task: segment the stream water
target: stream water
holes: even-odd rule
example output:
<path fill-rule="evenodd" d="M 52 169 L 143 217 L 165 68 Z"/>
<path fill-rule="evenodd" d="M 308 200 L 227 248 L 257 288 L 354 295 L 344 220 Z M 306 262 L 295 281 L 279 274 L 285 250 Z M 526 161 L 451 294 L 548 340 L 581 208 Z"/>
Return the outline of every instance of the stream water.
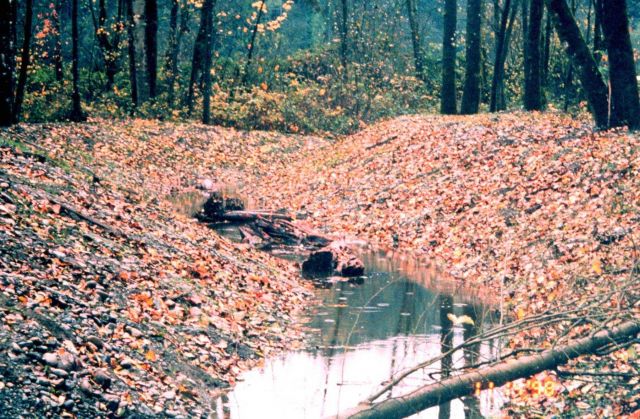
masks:
<path fill-rule="evenodd" d="M 310 331 L 308 348 L 301 350 L 293 350 L 273 359 L 267 359 L 262 367 L 241 374 L 234 390 L 217 400 L 219 418 L 243 419 L 266 418 L 327 418 L 353 407 L 380 389 L 381 384 L 408 368 L 439 355 L 447 349 L 463 342 L 491 323 L 496 314 L 477 291 L 460 289 L 450 282 L 441 281 L 429 265 L 412 259 L 366 252 L 361 257 L 367 268 L 366 277 L 356 281 L 328 283 L 316 289 L 319 304 L 308 309 L 306 321 Z M 468 348 L 409 376 L 378 400 L 405 394 L 428 383 L 441 379 L 440 370 L 461 367 L 494 358 L 496 350 L 492 341 Z M 504 402 L 498 391 L 484 391 L 478 396 L 474 394 L 427 410 L 413 416 L 419 418 L 462 418 L 490 416 L 497 413 Z M 450 315 L 471 317 L 475 324 L 455 325 L 449 320 Z"/>

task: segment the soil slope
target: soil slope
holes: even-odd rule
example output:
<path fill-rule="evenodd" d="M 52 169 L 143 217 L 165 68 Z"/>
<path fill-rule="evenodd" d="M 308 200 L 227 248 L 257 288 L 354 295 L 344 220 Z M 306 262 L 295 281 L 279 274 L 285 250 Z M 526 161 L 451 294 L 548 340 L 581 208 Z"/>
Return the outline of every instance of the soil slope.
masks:
<path fill-rule="evenodd" d="M 138 121 L 112 122 L 100 120 L 78 125 L 22 125 L 0 133 L 0 417 L 89 417 L 116 416 L 207 417 L 216 394 L 233 383 L 236 376 L 266 354 L 294 346 L 301 335 L 292 325 L 292 316 L 311 295 L 298 281 L 296 268 L 247 247 L 231 243 L 182 214 L 203 203 L 201 193 L 194 188 L 202 177 L 224 182 L 223 173 L 250 170 L 264 146 L 299 148 L 302 139 L 283 139 L 274 134 L 255 133 L 250 137 L 236 131 L 196 126 L 174 126 Z"/>

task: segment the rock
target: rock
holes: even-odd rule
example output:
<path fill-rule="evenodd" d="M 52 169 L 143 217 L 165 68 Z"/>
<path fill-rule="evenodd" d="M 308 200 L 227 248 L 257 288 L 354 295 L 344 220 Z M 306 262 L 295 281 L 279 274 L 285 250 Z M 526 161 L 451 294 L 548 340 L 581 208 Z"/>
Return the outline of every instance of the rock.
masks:
<path fill-rule="evenodd" d="M 68 376 L 70 374 L 66 371 L 58 368 L 51 368 L 49 371 L 51 374 L 64 378 Z"/>
<path fill-rule="evenodd" d="M 104 346 L 104 344 L 101 339 L 95 336 L 89 336 L 87 339 L 87 341 L 95 345 L 98 349 L 102 349 Z"/>
<path fill-rule="evenodd" d="M 94 373 L 93 377 L 94 381 L 104 389 L 109 389 L 111 385 L 112 381 L 111 377 L 103 370 L 98 370 Z"/>
<path fill-rule="evenodd" d="M 129 369 L 134 367 L 135 364 L 131 358 L 125 358 L 119 362 L 120 366 L 125 369 Z"/>
<path fill-rule="evenodd" d="M 71 409 L 75 404 L 74 400 L 72 399 L 67 399 L 63 404 L 62 406 L 66 409 Z"/>
<path fill-rule="evenodd" d="M 60 352 L 50 352 L 46 353 L 42 356 L 42 360 L 48 365 L 52 367 L 61 369 L 65 371 L 73 371 L 79 369 L 79 363 L 76 357 L 72 354 L 68 352 L 58 353 Z"/>
<path fill-rule="evenodd" d="M 46 353 L 42 356 L 42 360 L 48 365 L 53 367 L 57 367 L 58 365 L 58 355 L 55 353 Z"/>
<path fill-rule="evenodd" d="M 132 327 L 128 327 L 128 331 L 131 335 L 132 336 L 136 338 L 140 337 L 144 334 L 139 330 L 137 329 Z"/>
<path fill-rule="evenodd" d="M 52 383 L 47 378 L 43 377 L 39 377 L 36 379 L 36 383 L 40 385 L 47 386 L 48 386 Z"/>
<path fill-rule="evenodd" d="M 173 391 L 167 391 L 162 394 L 163 398 L 164 398 L 167 400 L 174 400 L 176 397 L 176 393 Z"/>

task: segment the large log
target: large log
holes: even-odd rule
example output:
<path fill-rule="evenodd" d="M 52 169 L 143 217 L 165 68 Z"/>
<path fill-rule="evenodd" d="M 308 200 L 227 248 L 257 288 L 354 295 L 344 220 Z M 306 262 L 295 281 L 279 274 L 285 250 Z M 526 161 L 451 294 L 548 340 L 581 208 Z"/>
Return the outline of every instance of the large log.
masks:
<path fill-rule="evenodd" d="M 362 262 L 353 252 L 349 246 L 339 242 L 334 242 L 316 252 L 312 252 L 307 260 L 302 265 L 302 271 L 304 276 L 311 277 L 328 277 L 333 275 L 337 275 L 347 277 L 354 277 L 364 275 L 364 266 Z"/>
<path fill-rule="evenodd" d="M 553 369 L 577 357 L 588 354 L 592 354 L 613 342 L 621 343 L 631 341 L 640 331 L 640 320 L 626 322 L 599 332 L 589 337 L 578 339 L 572 343 L 544 351 L 538 354 L 525 356 L 517 359 L 505 361 L 488 368 L 451 377 L 436 383 L 430 384 L 404 396 L 388 399 L 378 403 L 363 403 L 352 409 L 344 412 L 338 417 L 355 419 L 368 418 L 402 418 L 413 415 L 428 408 L 465 396 L 473 394 L 479 383 L 482 389 L 487 389 L 490 383 L 497 387 L 514 380 L 534 375 L 542 371 Z"/>

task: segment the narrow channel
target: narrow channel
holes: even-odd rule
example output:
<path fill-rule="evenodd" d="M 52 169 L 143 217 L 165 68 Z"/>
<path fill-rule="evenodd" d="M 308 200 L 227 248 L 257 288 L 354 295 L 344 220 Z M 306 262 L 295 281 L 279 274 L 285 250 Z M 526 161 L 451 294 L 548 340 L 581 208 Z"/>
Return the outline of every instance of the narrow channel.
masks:
<path fill-rule="evenodd" d="M 241 375 L 234 389 L 217 401 L 219 418 L 241 419 L 272 418 L 310 419 L 335 417 L 338 413 L 355 406 L 378 390 L 394 376 L 465 341 L 496 320 L 496 312 L 476 290 L 463 289 L 450 282 L 441 280 L 428 264 L 410 259 L 373 252 L 360 255 L 367 268 L 366 276 L 349 281 L 319 282 L 315 292 L 319 303 L 309 308 L 304 320 L 309 329 L 308 346 L 304 349 L 287 352 L 278 357 L 265 360 L 264 365 Z M 497 348 L 494 342 L 487 342 L 455 353 L 430 367 L 413 373 L 379 399 L 400 396 L 441 378 L 440 371 L 454 369 L 495 358 Z M 472 418 L 496 415 L 504 402 L 499 391 L 483 391 L 479 396 L 471 394 L 467 397 L 415 414 L 414 418 Z M 465 315 L 473 319 L 475 325 L 451 323 L 451 313 L 458 318 Z"/>

